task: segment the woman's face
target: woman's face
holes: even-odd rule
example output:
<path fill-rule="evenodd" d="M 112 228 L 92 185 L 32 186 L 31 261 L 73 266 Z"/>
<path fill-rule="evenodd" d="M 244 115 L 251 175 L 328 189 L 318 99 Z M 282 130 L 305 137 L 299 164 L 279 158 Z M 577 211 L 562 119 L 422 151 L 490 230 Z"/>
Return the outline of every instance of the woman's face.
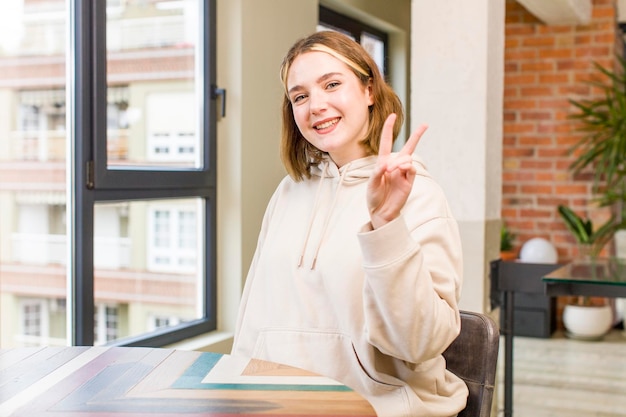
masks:
<path fill-rule="evenodd" d="M 290 66 L 287 79 L 287 88 L 293 111 L 295 122 L 305 139 L 321 151 L 327 152 L 339 167 L 353 160 L 366 156 L 366 150 L 359 142 L 365 138 L 369 123 L 369 106 L 373 104 L 371 88 L 364 85 L 347 65 L 325 52 L 311 51 L 299 55 Z"/>

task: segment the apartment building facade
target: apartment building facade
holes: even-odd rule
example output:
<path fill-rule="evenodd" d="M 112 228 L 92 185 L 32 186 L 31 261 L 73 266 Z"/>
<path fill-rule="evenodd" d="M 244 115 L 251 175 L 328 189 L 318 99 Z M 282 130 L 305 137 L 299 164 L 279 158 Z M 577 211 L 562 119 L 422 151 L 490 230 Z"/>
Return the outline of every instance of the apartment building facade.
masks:
<path fill-rule="evenodd" d="M 67 196 L 70 125 L 67 96 L 68 38 L 67 4 L 62 0 L 12 0 L 2 5 L 5 23 L 13 29 L 12 35 L 0 42 L 0 191 L 0 314 L 0 347 L 67 344 Z M 109 166 L 193 166 L 198 159 L 199 137 L 194 86 L 195 46 L 192 38 L 197 27 L 197 11 L 190 2 L 108 0 L 107 7 L 107 156 Z M 187 199 L 97 202 L 94 211 L 94 273 L 95 321 L 94 338 L 96 344 L 148 332 L 163 326 L 173 326 L 198 317 L 199 261 L 199 200 Z"/>

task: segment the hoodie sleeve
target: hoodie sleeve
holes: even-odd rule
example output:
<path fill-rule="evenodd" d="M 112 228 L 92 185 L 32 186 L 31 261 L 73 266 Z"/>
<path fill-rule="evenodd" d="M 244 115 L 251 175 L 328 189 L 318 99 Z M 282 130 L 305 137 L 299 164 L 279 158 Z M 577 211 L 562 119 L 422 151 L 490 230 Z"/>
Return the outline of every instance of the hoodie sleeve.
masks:
<path fill-rule="evenodd" d="M 362 251 L 365 278 L 363 294 L 367 337 L 370 343 L 383 353 L 413 363 L 420 363 L 441 354 L 460 332 L 460 321 L 458 305 L 462 281 L 462 252 L 457 223 L 451 215 L 442 191 L 429 176 L 417 176 L 413 191 L 400 217 L 381 228 L 374 230 L 366 226 L 358 236 Z"/>

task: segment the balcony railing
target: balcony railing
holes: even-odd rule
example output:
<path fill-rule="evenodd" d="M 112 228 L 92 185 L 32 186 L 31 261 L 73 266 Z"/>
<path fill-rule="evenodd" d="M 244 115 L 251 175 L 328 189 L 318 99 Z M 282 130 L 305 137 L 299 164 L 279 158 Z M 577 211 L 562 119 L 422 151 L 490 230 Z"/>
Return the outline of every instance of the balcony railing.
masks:
<path fill-rule="evenodd" d="M 112 19 L 107 22 L 107 49 L 110 51 L 119 51 L 170 46 L 188 43 L 188 27 L 190 22 L 185 20 L 184 15 L 175 15 L 171 16 L 149 16 L 133 19 Z"/>
<path fill-rule="evenodd" d="M 65 153 L 66 135 L 64 130 L 29 130 L 27 131 L 13 131 L 10 136 L 11 144 L 11 159 L 17 161 L 57 161 L 65 159 Z"/>
<path fill-rule="evenodd" d="M 43 265 L 55 264 L 66 265 L 66 235 L 13 233 L 12 237 L 13 261 L 26 264 Z M 120 237 L 94 237 L 94 267 L 105 269 L 118 269 L 129 268 L 131 264 L 131 239 Z"/>
<path fill-rule="evenodd" d="M 63 338 L 59 338 L 39 336 L 26 335 L 20 334 L 15 334 L 14 337 L 15 347 L 28 347 L 51 346 L 67 346 L 67 341 Z"/>
<path fill-rule="evenodd" d="M 11 143 L 10 150 L 11 154 L 10 156 L 12 161 L 61 161 L 65 160 L 66 154 L 66 132 L 62 130 L 32 130 L 30 131 L 12 131 L 10 137 Z M 107 152 L 109 161 L 123 161 L 128 159 L 128 129 L 109 129 L 107 135 Z"/>

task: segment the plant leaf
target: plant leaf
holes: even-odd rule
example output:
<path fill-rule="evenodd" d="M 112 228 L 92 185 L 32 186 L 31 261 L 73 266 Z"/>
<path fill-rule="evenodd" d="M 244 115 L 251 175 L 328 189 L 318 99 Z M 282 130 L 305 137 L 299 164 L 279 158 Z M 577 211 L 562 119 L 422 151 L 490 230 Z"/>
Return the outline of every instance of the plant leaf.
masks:
<path fill-rule="evenodd" d="M 589 228 L 592 227 L 590 222 L 586 222 L 571 209 L 569 207 L 562 205 L 558 205 L 558 211 L 565 223 L 567 227 L 572 233 L 576 239 L 579 243 L 584 244 L 589 243 L 590 239 L 590 235 Z"/>

